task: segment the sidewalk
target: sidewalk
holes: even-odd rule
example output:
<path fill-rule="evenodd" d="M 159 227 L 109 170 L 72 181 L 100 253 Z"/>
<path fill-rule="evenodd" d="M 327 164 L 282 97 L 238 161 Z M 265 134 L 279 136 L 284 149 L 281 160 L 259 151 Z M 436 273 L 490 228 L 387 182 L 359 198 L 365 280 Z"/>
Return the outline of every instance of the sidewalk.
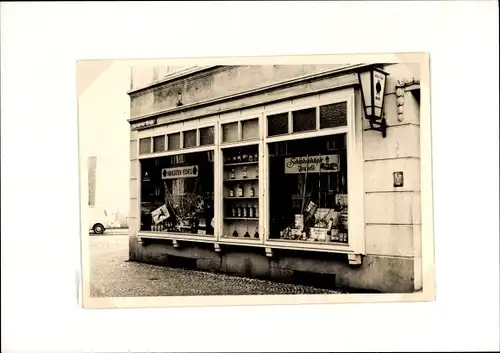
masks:
<path fill-rule="evenodd" d="M 90 293 L 92 297 L 133 297 L 144 296 L 148 297 L 167 296 L 231 295 L 312 294 L 337 294 L 343 292 L 296 284 L 287 284 L 258 279 L 232 276 L 202 271 L 168 267 L 132 262 L 128 260 L 128 236 L 115 236 L 103 237 L 95 236 L 90 239 Z"/>

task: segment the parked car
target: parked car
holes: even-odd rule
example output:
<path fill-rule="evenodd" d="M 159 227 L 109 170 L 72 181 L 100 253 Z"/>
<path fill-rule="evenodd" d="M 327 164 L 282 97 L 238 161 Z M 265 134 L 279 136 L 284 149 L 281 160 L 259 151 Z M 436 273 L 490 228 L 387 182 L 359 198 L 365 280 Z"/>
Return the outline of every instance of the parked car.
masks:
<path fill-rule="evenodd" d="M 112 223 L 110 217 L 108 213 L 105 209 L 101 209 L 93 207 L 89 207 L 89 231 L 91 231 L 95 234 L 99 235 L 104 233 L 108 229 L 112 228 Z"/>

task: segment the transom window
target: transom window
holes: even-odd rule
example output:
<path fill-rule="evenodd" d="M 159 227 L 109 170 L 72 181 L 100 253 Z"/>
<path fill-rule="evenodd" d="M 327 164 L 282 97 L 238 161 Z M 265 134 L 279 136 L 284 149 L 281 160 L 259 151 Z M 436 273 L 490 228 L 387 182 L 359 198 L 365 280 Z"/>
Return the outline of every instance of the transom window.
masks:
<path fill-rule="evenodd" d="M 345 126 L 347 126 L 347 101 L 335 103 L 302 109 L 298 109 L 276 114 L 267 115 L 267 136 L 269 137 L 320 130 Z"/>

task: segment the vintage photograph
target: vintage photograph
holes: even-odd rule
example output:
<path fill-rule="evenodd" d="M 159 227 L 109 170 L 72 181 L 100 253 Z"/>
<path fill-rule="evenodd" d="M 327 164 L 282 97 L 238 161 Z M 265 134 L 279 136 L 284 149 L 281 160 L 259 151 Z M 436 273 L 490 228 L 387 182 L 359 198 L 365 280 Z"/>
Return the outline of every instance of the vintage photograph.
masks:
<path fill-rule="evenodd" d="M 147 306 L 149 297 L 167 305 L 169 299 L 192 297 L 201 306 L 215 296 L 221 300 L 216 303 L 245 303 L 237 299 L 276 296 L 296 300 L 345 301 L 374 301 L 384 294 L 398 294 L 385 300 L 421 300 L 434 300 L 431 167 L 430 158 L 429 75 L 427 54 L 391 55 L 333 56 L 312 60 L 302 57 L 271 61 L 258 59 L 209 61 L 183 60 L 84 60 L 77 63 L 79 137 L 80 141 L 83 294 L 85 307 L 119 306 L 120 298 L 129 300 L 125 306 Z"/>

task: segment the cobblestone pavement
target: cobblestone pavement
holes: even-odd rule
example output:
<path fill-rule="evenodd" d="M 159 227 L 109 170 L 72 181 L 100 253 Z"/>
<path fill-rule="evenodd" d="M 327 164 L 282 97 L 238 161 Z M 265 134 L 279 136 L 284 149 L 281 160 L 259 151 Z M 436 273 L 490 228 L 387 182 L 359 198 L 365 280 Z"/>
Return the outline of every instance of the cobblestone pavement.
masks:
<path fill-rule="evenodd" d="M 247 295 L 270 294 L 334 294 L 340 292 L 300 285 L 276 283 L 268 281 L 217 274 L 207 272 L 172 268 L 132 262 L 128 262 L 128 235 L 111 235 L 107 236 L 90 236 L 91 276 L 91 297 L 165 296 L 196 295 Z"/>

